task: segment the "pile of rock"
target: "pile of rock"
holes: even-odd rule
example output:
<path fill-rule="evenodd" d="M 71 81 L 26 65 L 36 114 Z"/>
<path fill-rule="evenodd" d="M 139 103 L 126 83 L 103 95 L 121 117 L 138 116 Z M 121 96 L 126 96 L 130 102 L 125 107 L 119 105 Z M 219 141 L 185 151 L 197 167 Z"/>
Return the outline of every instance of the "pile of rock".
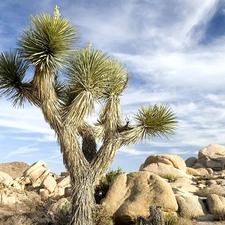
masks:
<path fill-rule="evenodd" d="M 11 187 L 17 190 L 23 190 L 30 191 L 35 190 L 40 196 L 43 201 L 49 198 L 54 199 L 52 200 L 57 200 L 63 197 L 68 197 L 70 194 L 70 178 L 68 172 L 62 172 L 60 176 L 58 176 L 53 173 L 46 167 L 46 163 L 42 161 L 38 161 L 26 169 L 23 173 L 23 175 L 14 179 L 11 176 L 4 172 L 0 171 L 0 190 L 4 189 L 3 193 L 0 193 L 1 197 L 1 204 L 14 204 L 17 200 L 13 192 L 9 192 L 5 193 L 6 190 L 10 190 L 5 187 Z"/>
<path fill-rule="evenodd" d="M 140 171 L 126 174 L 125 172 L 114 179 L 106 196 L 101 202 L 113 217 L 116 224 L 129 224 L 134 223 L 139 216 L 147 217 L 149 214 L 149 207 L 153 205 L 161 206 L 164 213 L 171 213 L 186 218 L 200 220 L 214 220 L 220 217 L 225 218 L 225 157 L 225 147 L 218 145 L 212 144 L 199 151 L 198 158 L 193 157 L 189 158 L 185 161 L 177 155 L 159 154 L 149 156 L 140 167 Z M 58 176 L 53 173 L 46 167 L 46 163 L 42 161 L 38 161 L 24 170 L 21 177 L 13 178 L 7 173 L 0 171 L 0 205 L 7 205 L 14 204 L 19 201 L 18 196 L 4 187 L 10 186 L 18 190 L 35 191 L 42 202 L 47 199 L 51 199 L 60 204 L 64 204 L 68 200 L 65 198 L 71 196 L 71 187 L 69 174 L 65 172 Z"/>
<path fill-rule="evenodd" d="M 133 222 L 140 216 L 148 217 L 149 205 L 157 205 L 162 206 L 164 213 L 172 213 L 179 216 L 190 219 L 205 220 L 214 220 L 221 216 L 225 218 L 225 179 L 225 173 L 222 161 L 225 161 L 225 147 L 218 145 L 210 145 L 199 152 L 198 158 L 190 158 L 185 161 L 177 155 L 160 154 L 149 156 L 141 166 L 139 172 L 119 175 L 113 182 L 106 197 L 101 203 L 111 210 L 115 221 L 119 224 L 129 224 Z"/>
<path fill-rule="evenodd" d="M 225 169 L 225 147 L 217 144 L 211 144 L 199 151 L 198 156 L 198 158 L 192 157 L 188 158 L 186 161 L 187 166 L 197 169 L 206 168 L 210 168 L 211 171 L 221 171 Z"/>
<path fill-rule="evenodd" d="M 46 163 L 42 161 L 38 161 L 32 165 L 26 170 L 24 171 L 23 176 L 20 177 L 16 179 L 17 182 L 22 185 L 31 190 L 35 188 L 38 188 L 42 200 L 45 200 L 50 197 L 53 199 L 59 199 L 69 193 L 65 190 L 71 187 L 69 173 L 67 172 L 62 172 L 60 176 L 58 176 L 53 173 L 48 169 L 46 167 Z"/>

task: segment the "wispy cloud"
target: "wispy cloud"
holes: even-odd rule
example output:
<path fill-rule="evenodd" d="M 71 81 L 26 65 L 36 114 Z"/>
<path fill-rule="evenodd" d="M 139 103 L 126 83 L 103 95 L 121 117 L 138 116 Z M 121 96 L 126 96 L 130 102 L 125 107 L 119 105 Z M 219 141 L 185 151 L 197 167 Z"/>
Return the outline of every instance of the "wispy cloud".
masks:
<path fill-rule="evenodd" d="M 43 136 L 39 139 L 39 141 L 56 141 L 55 135 L 53 129 L 52 131 L 47 123 L 46 123 L 40 110 L 34 107 L 30 107 L 29 105 L 26 105 L 26 109 L 19 109 L 11 107 L 10 103 L 3 100 L 0 100 L 1 108 L 2 106 L 0 113 L 0 125 L 3 129 L 6 128 L 12 129 L 11 132 L 19 134 L 16 138 L 21 139 L 25 139 L 24 135 L 23 137 L 19 136 L 20 133 L 27 134 L 38 134 Z M 27 139 L 36 139 L 38 142 L 38 138 L 34 138 L 34 136 L 29 136 L 31 137 L 27 137 Z"/>
<path fill-rule="evenodd" d="M 34 152 L 40 151 L 40 148 L 36 148 L 32 147 L 35 145 L 28 145 L 30 146 L 26 146 L 20 147 L 16 150 L 11 151 L 9 154 L 4 157 L 4 159 L 7 159 L 13 156 L 14 156 L 14 157 L 18 155 L 20 156 L 24 156 L 29 153 Z"/>
<path fill-rule="evenodd" d="M 118 154 L 122 154 L 121 153 L 134 156 L 149 155 L 156 154 L 156 151 L 144 151 L 138 150 L 134 148 L 124 147 L 123 147 L 119 150 Z"/>
<path fill-rule="evenodd" d="M 94 48 L 107 52 L 126 66 L 131 77 L 129 86 L 123 94 L 121 101 L 123 106 L 124 115 L 131 117 L 138 109 L 140 105 L 159 103 L 163 102 L 172 108 L 176 115 L 179 122 L 177 134 L 169 140 L 163 139 L 152 140 L 141 143 L 134 147 L 121 148 L 118 152 L 119 157 L 117 160 L 128 169 L 132 170 L 133 166 L 127 162 L 127 157 L 133 162 L 140 163 L 149 155 L 161 152 L 165 153 L 178 154 L 185 158 L 211 143 L 225 144 L 224 138 L 225 108 L 225 97 L 224 93 L 225 73 L 224 63 L 225 59 L 225 36 L 215 37 L 206 46 L 200 43 L 205 36 L 207 26 L 215 15 L 219 7 L 224 7 L 224 2 L 220 0 L 198 0 L 194 1 L 186 0 L 181 1 L 169 0 L 156 1 L 156 0 L 105 1 L 100 4 L 96 1 L 51 1 L 41 0 L 34 3 L 23 4 L 18 2 L 16 11 L 14 5 L 5 1 L 0 3 L 0 10 L 5 16 L 4 21 L 0 18 L 0 50 L 6 50 L 16 43 L 15 37 L 21 32 L 22 27 L 27 24 L 29 15 L 44 12 L 53 13 L 55 4 L 60 5 L 61 15 L 72 20 L 73 24 L 79 26 L 80 39 L 79 46 L 84 46 L 91 40 Z M 27 104 L 24 109 L 14 109 L 4 100 L 0 100 L 1 107 L 0 116 L 0 136 L 6 140 L 9 132 L 16 134 L 13 139 L 18 144 L 17 151 L 11 151 L 6 157 L 10 159 L 24 152 L 37 153 L 39 148 L 31 146 L 23 147 L 25 142 L 33 142 L 41 145 L 43 141 L 47 144 L 56 141 L 54 133 L 46 123 L 40 110 Z M 60 160 L 60 155 L 51 152 L 52 157 L 46 157 L 50 165 L 58 164 Z M 22 17 L 21 8 L 24 12 Z M 39 154 L 42 160 L 43 155 Z"/>

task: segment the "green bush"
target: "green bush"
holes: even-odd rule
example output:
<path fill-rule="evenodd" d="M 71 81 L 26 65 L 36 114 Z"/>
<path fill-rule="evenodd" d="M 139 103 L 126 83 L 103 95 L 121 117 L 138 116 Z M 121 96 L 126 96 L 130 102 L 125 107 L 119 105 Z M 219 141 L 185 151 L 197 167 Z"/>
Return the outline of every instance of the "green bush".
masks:
<path fill-rule="evenodd" d="M 178 178 L 176 175 L 172 174 L 168 174 L 164 177 L 169 181 L 167 182 L 175 182 Z"/>
<path fill-rule="evenodd" d="M 171 214 L 168 214 L 164 216 L 165 225 L 177 225 L 177 217 L 175 215 Z"/>
<path fill-rule="evenodd" d="M 123 173 L 121 169 L 121 168 L 116 169 L 118 170 L 109 170 L 106 174 L 100 181 L 98 185 L 96 185 L 95 190 L 95 196 L 99 196 L 99 194 L 101 194 L 101 198 L 104 198 L 106 195 L 109 189 L 109 187 L 113 179 L 117 176 Z M 96 202 L 99 203 L 97 199 L 96 198 Z"/>

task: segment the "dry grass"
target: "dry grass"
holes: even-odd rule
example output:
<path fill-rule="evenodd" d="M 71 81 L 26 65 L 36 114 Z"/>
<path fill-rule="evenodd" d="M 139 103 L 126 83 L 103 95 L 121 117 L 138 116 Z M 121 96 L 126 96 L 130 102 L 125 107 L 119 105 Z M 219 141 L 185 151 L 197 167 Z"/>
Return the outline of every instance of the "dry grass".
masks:
<path fill-rule="evenodd" d="M 176 225 L 177 224 L 177 220 L 178 220 L 177 216 L 175 216 L 175 215 L 171 213 L 166 215 L 165 214 L 164 219 L 165 225 Z"/>
<path fill-rule="evenodd" d="M 168 182 L 171 182 L 169 183 L 174 182 L 179 178 L 175 175 L 173 174 L 172 174 L 166 174 L 164 178 L 168 180 Z"/>
<path fill-rule="evenodd" d="M 99 225 L 113 225 L 114 223 L 112 217 L 112 213 L 108 210 L 102 205 L 96 205 L 95 209 L 93 213 L 93 216 L 94 224 Z"/>

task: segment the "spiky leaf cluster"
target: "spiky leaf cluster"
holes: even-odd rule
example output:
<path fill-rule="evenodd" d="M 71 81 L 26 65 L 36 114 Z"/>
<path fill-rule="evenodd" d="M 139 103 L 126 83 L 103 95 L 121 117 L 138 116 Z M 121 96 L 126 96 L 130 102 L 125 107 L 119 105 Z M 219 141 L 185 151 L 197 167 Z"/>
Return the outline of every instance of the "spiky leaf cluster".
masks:
<path fill-rule="evenodd" d="M 25 74 L 28 68 L 28 63 L 24 61 L 21 57 L 19 57 L 18 53 L 14 51 L 9 51 L 11 52 L 5 52 L 0 54 L 0 91 L 1 95 L 5 96 L 12 100 L 13 100 L 13 105 L 15 105 L 18 101 L 21 105 L 24 100 L 23 92 L 23 88 L 24 86 L 22 82 L 25 76 Z"/>
<path fill-rule="evenodd" d="M 39 15 L 31 16 L 31 23 L 26 30 L 24 30 L 18 42 L 19 47 L 18 49 L 23 58 L 24 58 L 43 71 L 53 71 L 63 67 L 67 60 L 67 58 L 70 54 L 71 48 L 73 48 L 76 40 L 76 35 L 77 31 L 76 27 L 71 25 L 70 21 L 64 18 L 60 18 L 56 12 L 54 16 L 45 13 Z"/>
<path fill-rule="evenodd" d="M 107 75 L 109 74 L 111 67 L 108 63 L 106 63 L 109 58 L 107 54 L 103 53 L 99 50 L 95 50 L 89 47 L 76 51 L 72 58 L 70 61 L 69 67 L 67 75 L 68 83 L 72 84 L 70 87 L 73 93 L 79 94 L 84 91 L 88 91 L 92 93 L 92 95 L 97 97 L 102 97 L 108 84 L 107 82 L 108 80 Z"/>
<path fill-rule="evenodd" d="M 141 138 L 145 138 L 150 137 L 150 138 L 159 137 L 167 137 L 175 133 L 177 121 L 175 116 L 171 109 L 165 105 L 161 104 L 162 105 L 158 105 L 150 106 L 152 105 L 146 106 L 142 106 L 139 110 L 137 114 L 135 115 L 135 119 L 137 123 L 138 126 L 143 128 L 142 129 Z"/>

